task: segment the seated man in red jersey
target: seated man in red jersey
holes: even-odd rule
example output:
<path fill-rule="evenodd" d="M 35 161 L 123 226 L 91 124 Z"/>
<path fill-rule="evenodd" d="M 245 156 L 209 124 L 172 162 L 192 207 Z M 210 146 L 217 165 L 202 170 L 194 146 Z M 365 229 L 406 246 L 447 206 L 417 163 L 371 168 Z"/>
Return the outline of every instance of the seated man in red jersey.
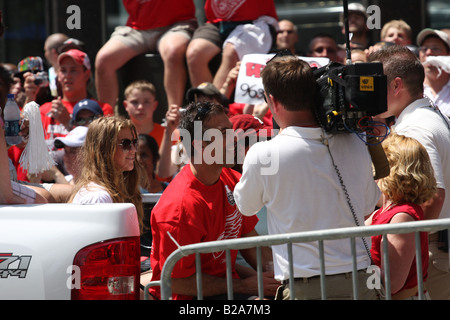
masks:
<path fill-rule="evenodd" d="M 177 244 L 182 246 L 202 242 L 232 239 L 258 235 L 254 228 L 258 220 L 256 217 L 244 217 L 237 208 L 233 196 L 234 187 L 240 178 L 240 174 L 232 169 L 236 159 L 236 142 L 232 125 L 222 106 L 208 102 L 195 102 L 188 105 L 181 117 L 181 128 L 183 145 L 190 157 L 190 163 L 184 166 L 170 183 L 153 209 L 151 219 L 153 241 L 151 254 L 152 280 L 160 279 L 163 266 L 168 256 L 177 248 Z M 225 251 L 202 255 L 203 296 L 207 299 L 225 298 L 227 291 L 226 266 Z M 254 269 L 235 264 L 238 250 L 231 250 L 231 261 L 234 299 L 247 299 L 258 294 L 256 267 L 256 252 L 254 248 L 240 251 L 242 255 Z M 197 295 L 195 254 L 183 258 L 176 264 L 171 276 L 173 299 L 192 299 Z M 263 272 L 264 295 L 273 296 L 278 285 L 271 272 Z M 263 267 L 273 259 L 270 249 L 262 248 Z M 152 287 L 149 293 L 157 299 L 161 298 L 159 287 Z M 210 133 L 213 137 L 207 138 Z"/>

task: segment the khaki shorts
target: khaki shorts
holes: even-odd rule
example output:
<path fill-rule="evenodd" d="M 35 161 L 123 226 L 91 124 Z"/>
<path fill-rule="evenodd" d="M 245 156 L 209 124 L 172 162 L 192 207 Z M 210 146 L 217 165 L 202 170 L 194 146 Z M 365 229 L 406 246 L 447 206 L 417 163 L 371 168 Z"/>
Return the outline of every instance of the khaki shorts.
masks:
<path fill-rule="evenodd" d="M 437 233 L 429 233 L 429 254 L 428 277 L 426 282 L 428 291 L 430 295 L 432 300 L 450 300 L 450 276 L 449 257 L 449 253 L 439 250 L 438 235 Z"/>
<path fill-rule="evenodd" d="M 352 272 L 333 275 L 327 275 L 325 283 L 326 293 L 326 298 L 332 300 L 353 300 L 353 289 Z M 293 293 L 295 300 L 318 300 L 322 299 L 321 288 L 321 283 L 320 276 L 316 276 L 309 278 L 298 278 L 294 280 Z M 367 286 L 367 280 L 371 275 L 364 270 L 359 270 L 357 279 L 359 300 L 380 300 L 380 292 L 374 289 L 369 289 Z M 275 300 L 290 300 L 290 293 L 289 283 L 286 283 L 278 288 Z"/>
<path fill-rule="evenodd" d="M 181 34 L 190 40 L 197 26 L 197 20 L 189 20 L 178 22 L 170 26 L 146 30 L 137 30 L 127 26 L 120 26 L 116 27 L 110 38 L 120 41 L 138 53 L 157 52 L 158 50 L 158 45 L 162 38 L 174 33 Z"/>

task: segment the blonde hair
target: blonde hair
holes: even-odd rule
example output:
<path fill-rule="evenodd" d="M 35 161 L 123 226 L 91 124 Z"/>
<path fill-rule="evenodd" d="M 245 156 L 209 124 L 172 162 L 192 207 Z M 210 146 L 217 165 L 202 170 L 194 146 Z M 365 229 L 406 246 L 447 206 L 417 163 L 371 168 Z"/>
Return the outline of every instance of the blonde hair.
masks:
<path fill-rule="evenodd" d="M 377 181 L 378 185 L 382 193 L 384 194 L 395 203 L 406 202 L 411 202 L 420 205 L 432 198 L 437 190 L 434 172 L 428 153 L 421 143 L 419 143 L 416 139 L 396 134 L 395 132 L 391 132 L 387 139 L 382 144 L 390 166 L 390 175 Z"/>
<path fill-rule="evenodd" d="M 407 37 L 411 40 L 412 38 L 412 30 L 409 24 L 408 24 L 403 20 L 392 20 L 384 24 L 384 25 L 380 33 L 380 37 L 383 41 L 386 36 L 387 32 L 390 28 L 395 28 L 404 32 Z"/>
<path fill-rule="evenodd" d="M 86 187 L 92 182 L 97 184 L 105 188 L 112 198 L 114 203 L 131 203 L 135 205 L 141 230 L 142 231 L 143 208 L 140 190 L 140 178 L 142 175 L 142 169 L 135 159 L 133 170 L 122 172 L 115 163 L 114 158 L 115 153 L 118 146 L 118 136 L 120 131 L 124 129 L 130 129 L 134 139 L 137 139 L 137 133 L 134 125 L 130 120 L 119 117 L 102 117 L 93 121 L 89 126 L 85 142 L 79 153 L 78 160 L 82 165 L 82 169 L 81 174 L 75 186 L 69 201 L 72 202 L 75 195 L 81 188 Z"/>
<path fill-rule="evenodd" d="M 127 99 L 133 90 L 147 91 L 150 92 L 156 99 L 156 88 L 153 84 L 146 80 L 138 80 L 129 84 L 126 88 L 124 92 L 124 95 L 126 99 Z"/>

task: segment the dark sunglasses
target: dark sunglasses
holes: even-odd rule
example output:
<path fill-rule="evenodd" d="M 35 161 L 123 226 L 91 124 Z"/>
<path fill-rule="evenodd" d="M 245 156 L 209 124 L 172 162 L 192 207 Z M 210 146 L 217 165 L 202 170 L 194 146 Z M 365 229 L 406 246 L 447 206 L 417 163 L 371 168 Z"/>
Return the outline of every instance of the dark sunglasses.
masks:
<path fill-rule="evenodd" d="M 124 151 L 130 151 L 133 145 L 136 150 L 138 145 L 138 140 L 136 139 L 131 140 L 129 139 L 123 139 L 119 145 L 121 146 Z"/>
<path fill-rule="evenodd" d="M 94 116 L 93 116 L 85 118 L 78 119 L 73 123 L 78 126 L 83 126 L 89 124 L 99 117 L 98 115 Z"/>

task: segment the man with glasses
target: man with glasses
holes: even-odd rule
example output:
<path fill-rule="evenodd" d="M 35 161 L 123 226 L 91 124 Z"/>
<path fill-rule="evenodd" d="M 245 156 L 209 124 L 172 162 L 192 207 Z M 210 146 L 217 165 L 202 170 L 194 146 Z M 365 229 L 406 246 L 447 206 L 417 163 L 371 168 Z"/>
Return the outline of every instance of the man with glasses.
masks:
<path fill-rule="evenodd" d="M 97 101 L 90 99 L 83 99 L 76 104 L 73 110 L 72 117 L 72 123 L 74 127 L 79 126 L 88 126 L 94 120 L 103 115 L 103 111 Z"/>
<path fill-rule="evenodd" d="M 209 241 L 225 240 L 257 235 L 254 228 L 258 220 L 256 217 L 244 217 L 237 208 L 233 196 L 233 190 L 240 177 L 239 173 L 231 169 L 235 165 L 236 142 L 232 125 L 222 106 L 207 101 L 190 103 L 182 114 L 180 126 L 184 148 L 190 157 L 190 162 L 182 168 L 165 190 L 152 212 L 151 223 L 153 238 L 151 261 L 153 276 L 152 280 L 160 279 L 162 268 L 168 256 L 179 246 Z M 227 288 L 226 281 L 226 253 L 224 251 L 202 255 L 203 294 L 205 298 L 217 298 L 226 299 Z M 244 299 L 257 294 L 256 265 L 256 251 L 250 250 L 241 250 L 241 254 L 255 270 L 235 264 L 237 250 L 231 250 L 231 264 L 233 279 L 233 291 L 235 299 Z M 195 254 L 182 259 L 176 264 L 172 274 L 172 287 L 173 299 L 191 299 L 197 295 Z M 264 286 L 265 294 L 273 296 L 278 285 L 271 273 L 264 273 Z M 263 248 L 262 253 L 264 262 L 271 261 L 271 251 Z M 159 288 L 153 286 L 149 291 L 155 298 L 159 298 Z"/>
<path fill-rule="evenodd" d="M 443 31 L 426 28 L 417 35 L 417 43 L 419 47 L 419 56 L 420 60 L 424 66 L 425 73 L 424 88 L 424 94 L 433 101 L 446 116 L 450 118 L 450 74 L 448 71 L 450 68 L 450 41 L 447 34 Z"/>

